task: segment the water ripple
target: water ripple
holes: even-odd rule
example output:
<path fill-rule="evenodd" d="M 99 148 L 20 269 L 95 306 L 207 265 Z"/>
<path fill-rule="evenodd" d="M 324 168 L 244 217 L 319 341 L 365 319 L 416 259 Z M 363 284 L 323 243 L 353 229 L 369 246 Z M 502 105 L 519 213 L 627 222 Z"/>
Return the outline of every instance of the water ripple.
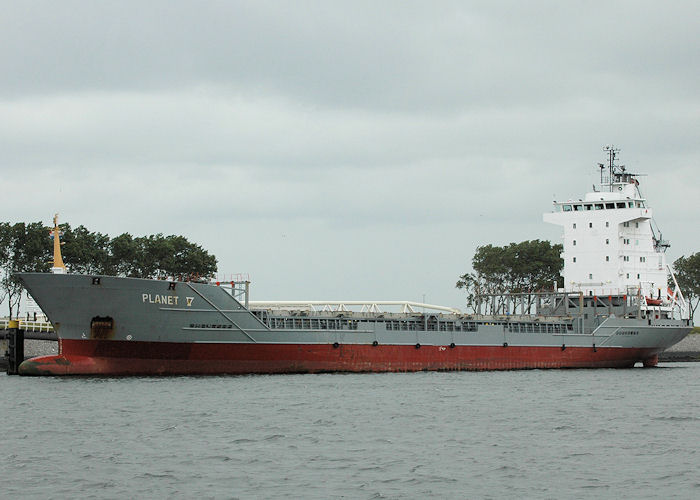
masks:
<path fill-rule="evenodd" d="M 655 370 L 583 370 L 488 373 L 342 374 L 279 376 L 82 379 L 23 379 L 0 375 L 0 389 L 7 404 L 0 405 L 0 419 L 4 426 L 0 483 L 4 496 L 109 498 L 147 497 L 264 498 L 530 498 L 697 497 L 700 480 L 697 464 L 700 430 L 700 363 Z"/>

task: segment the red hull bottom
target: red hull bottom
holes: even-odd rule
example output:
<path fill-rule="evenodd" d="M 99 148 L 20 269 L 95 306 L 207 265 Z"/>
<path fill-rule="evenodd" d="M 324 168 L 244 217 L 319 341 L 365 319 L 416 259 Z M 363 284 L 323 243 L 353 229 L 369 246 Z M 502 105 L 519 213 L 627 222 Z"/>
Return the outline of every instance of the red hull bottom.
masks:
<path fill-rule="evenodd" d="M 22 363 L 19 368 L 20 375 L 166 375 L 308 373 L 335 372 L 387 372 L 532 369 L 553 368 L 617 368 L 632 367 L 637 361 L 652 361 L 660 350 L 652 348 L 605 348 L 506 346 L 450 346 L 374 345 L 347 344 L 336 346 L 324 344 L 225 344 L 139 342 L 63 339 L 59 355 L 33 358 Z"/>

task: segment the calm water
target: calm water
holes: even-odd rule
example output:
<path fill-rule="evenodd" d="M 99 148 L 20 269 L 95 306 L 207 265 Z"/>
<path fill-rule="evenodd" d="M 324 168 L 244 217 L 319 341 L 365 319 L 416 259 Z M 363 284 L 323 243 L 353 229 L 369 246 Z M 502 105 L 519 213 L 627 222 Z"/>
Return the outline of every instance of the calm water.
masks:
<path fill-rule="evenodd" d="M 700 364 L 667 364 L 659 369 L 534 371 L 470 373 L 348 374 L 277 376 L 78 379 L 1 377 L 3 439 L 0 448 L 0 495 L 4 497 L 79 498 L 428 498 L 700 498 Z"/>

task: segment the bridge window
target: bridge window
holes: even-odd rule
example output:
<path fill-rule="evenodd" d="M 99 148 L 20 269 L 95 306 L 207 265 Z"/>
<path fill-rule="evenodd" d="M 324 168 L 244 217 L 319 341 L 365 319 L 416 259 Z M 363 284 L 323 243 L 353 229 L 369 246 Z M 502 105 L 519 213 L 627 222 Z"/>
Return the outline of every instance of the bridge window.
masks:
<path fill-rule="evenodd" d="M 595 210 L 600 210 L 604 209 L 604 205 L 601 203 L 597 204 L 595 204 Z"/>
<path fill-rule="evenodd" d="M 574 206 L 574 211 L 581 211 L 582 209 L 582 205 L 574 205 L 573 208 Z"/>
<path fill-rule="evenodd" d="M 572 211 L 572 205 L 563 205 L 563 211 L 566 212 Z"/>
<path fill-rule="evenodd" d="M 615 208 L 615 204 L 613 203 L 606 203 L 605 205 L 606 209 L 613 209 Z"/>
<path fill-rule="evenodd" d="M 617 202 L 616 206 L 617 206 L 618 209 L 624 209 L 626 206 L 627 205 L 623 202 Z"/>

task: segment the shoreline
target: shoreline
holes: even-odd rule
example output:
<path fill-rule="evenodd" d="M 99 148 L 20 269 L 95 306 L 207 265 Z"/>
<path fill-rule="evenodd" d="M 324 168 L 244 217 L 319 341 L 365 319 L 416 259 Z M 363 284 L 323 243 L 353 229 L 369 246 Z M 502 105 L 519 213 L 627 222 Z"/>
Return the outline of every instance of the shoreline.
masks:
<path fill-rule="evenodd" d="M 700 333 L 691 333 L 678 343 L 674 345 L 659 355 L 659 362 L 695 362 L 700 361 Z"/>

